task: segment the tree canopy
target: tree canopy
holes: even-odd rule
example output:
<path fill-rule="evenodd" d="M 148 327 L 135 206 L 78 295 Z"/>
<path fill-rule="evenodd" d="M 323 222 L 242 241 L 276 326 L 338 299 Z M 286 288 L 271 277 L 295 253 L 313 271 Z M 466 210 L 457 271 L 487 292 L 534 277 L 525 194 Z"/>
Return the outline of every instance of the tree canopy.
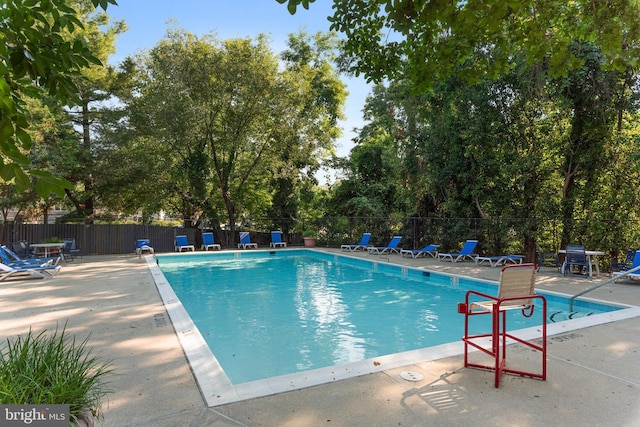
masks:
<path fill-rule="evenodd" d="M 296 215 L 295 208 L 285 208 L 305 180 L 311 179 L 321 160 L 333 151 L 333 142 L 339 134 L 338 124 L 346 95 L 344 85 L 329 62 L 335 49 L 334 36 L 318 34 L 313 37 L 302 33 L 290 36 L 287 50 L 280 58 L 271 51 L 265 37 L 219 40 L 211 34 L 199 37 L 182 30 L 173 30 L 148 52 L 136 59 L 133 95 L 126 100 L 129 127 L 119 132 L 121 140 L 132 139 L 130 147 L 144 146 L 149 153 L 161 153 L 157 162 L 147 164 L 149 174 L 153 174 L 152 195 L 165 194 L 165 200 L 173 202 L 172 211 L 180 213 L 188 225 L 199 225 L 206 218 L 216 227 L 226 222 L 232 231 L 239 219 L 247 221 L 247 212 L 256 216 L 265 215 L 274 199 L 279 208 L 270 211 L 279 215 Z"/>
<path fill-rule="evenodd" d="M 386 78 L 409 77 L 421 88 L 430 88 L 436 80 L 446 78 L 455 72 L 471 80 L 477 81 L 483 77 L 494 78 L 514 68 L 514 57 L 524 57 L 528 64 L 546 62 L 553 77 L 567 75 L 568 70 L 580 68 L 584 61 L 569 48 L 572 43 L 583 42 L 598 46 L 602 53 L 603 68 L 621 71 L 630 68 L 637 68 L 640 57 L 640 2 L 633 0 L 600 1 L 584 0 L 569 1 L 563 0 L 540 1 L 528 0 L 470 0 L 466 1 L 416 0 L 334 0 L 334 14 L 328 18 L 332 29 L 346 36 L 344 47 L 351 71 L 357 74 L 364 74 L 369 81 L 379 82 Z M 298 5 L 308 8 L 315 0 L 276 0 L 288 4 L 289 13 L 295 13 Z M 491 54 L 486 56 L 478 56 L 482 52 Z"/>

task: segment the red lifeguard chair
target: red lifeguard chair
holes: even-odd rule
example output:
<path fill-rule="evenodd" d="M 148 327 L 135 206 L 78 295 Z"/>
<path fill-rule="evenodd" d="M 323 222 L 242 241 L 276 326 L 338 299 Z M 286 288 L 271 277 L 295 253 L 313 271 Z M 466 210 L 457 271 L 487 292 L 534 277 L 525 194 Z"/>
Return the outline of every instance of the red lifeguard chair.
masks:
<path fill-rule="evenodd" d="M 471 290 L 466 293 L 465 303 L 459 304 L 458 311 L 465 315 L 465 324 L 463 340 L 464 344 L 464 366 L 486 370 L 495 371 L 495 387 L 498 388 L 502 373 L 506 373 L 546 380 L 546 324 L 547 310 L 546 299 L 541 295 L 536 294 L 534 289 L 535 283 L 536 265 L 531 263 L 506 266 L 502 269 L 497 297 Z M 541 344 L 515 336 L 507 331 L 507 311 L 520 309 L 524 317 L 532 317 L 536 304 L 542 308 L 542 329 Z M 533 372 L 511 369 L 506 366 L 506 348 L 509 340 L 515 341 L 540 353 L 542 358 L 540 371 Z M 469 322 L 470 318 L 484 315 L 491 315 L 491 332 L 474 334 L 470 334 Z M 494 358 L 492 366 L 469 362 L 468 352 L 470 346 Z"/>

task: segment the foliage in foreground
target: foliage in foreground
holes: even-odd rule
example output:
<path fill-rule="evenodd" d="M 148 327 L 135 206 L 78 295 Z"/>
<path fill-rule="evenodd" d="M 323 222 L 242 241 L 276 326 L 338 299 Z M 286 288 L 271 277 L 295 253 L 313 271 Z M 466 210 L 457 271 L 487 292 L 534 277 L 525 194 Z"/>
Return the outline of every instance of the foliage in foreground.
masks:
<path fill-rule="evenodd" d="M 91 349 L 87 347 L 88 338 L 78 342 L 74 336 L 69 336 L 64 327 L 61 332 L 56 329 L 50 336 L 44 331 L 37 334 L 30 330 L 26 336 L 20 336 L 13 341 L 8 339 L 5 347 L 1 349 L 0 370 L 0 404 L 70 404 L 70 415 L 73 420 L 89 412 L 97 418 L 102 418 L 101 401 L 111 391 L 103 378 L 112 371 L 109 362 L 103 362 L 93 355 Z"/>
<path fill-rule="evenodd" d="M 448 78 L 456 73 L 470 82 L 486 77 L 495 78 L 513 70 L 513 57 L 525 56 L 527 63 L 544 62 L 555 79 L 583 66 L 585 62 L 568 47 L 575 43 L 590 43 L 600 46 L 604 58 L 603 65 L 607 70 L 624 71 L 638 66 L 640 29 L 638 25 L 640 8 L 636 0 L 621 0 L 613 2 L 595 2 L 591 0 L 551 0 L 542 2 L 529 0 L 438 1 L 412 0 L 332 0 L 333 15 L 327 18 L 331 23 L 330 30 L 345 34 L 344 49 L 350 71 L 363 75 L 370 81 L 380 82 L 402 76 L 411 80 L 419 87 L 430 88 L 439 80 Z M 296 14 L 299 5 L 308 10 L 315 0 L 275 0 L 282 4 L 286 2 L 289 13 Z M 477 52 L 492 52 L 492 61 L 478 60 Z"/>
<path fill-rule="evenodd" d="M 69 184 L 46 171 L 29 169 L 29 162 L 25 154 L 32 146 L 32 139 L 27 131 L 29 124 L 25 102 L 27 98 L 44 99 L 47 93 L 63 103 L 75 103 L 78 89 L 72 78 L 82 69 L 100 63 L 83 40 L 68 41 L 64 36 L 83 29 L 83 23 L 77 19 L 75 8 L 69 7 L 67 0 L 31 1 L 27 2 L 11 0 L 2 2 L 0 9 L 0 177 L 6 181 L 13 180 L 20 191 L 30 187 L 30 180 L 25 171 L 37 179 L 36 190 L 43 196 L 55 190 L 59 195 Z M 116 4 L 116 0 L 91 0 L 91 5 L 106 10 L 108 4 Z"/>

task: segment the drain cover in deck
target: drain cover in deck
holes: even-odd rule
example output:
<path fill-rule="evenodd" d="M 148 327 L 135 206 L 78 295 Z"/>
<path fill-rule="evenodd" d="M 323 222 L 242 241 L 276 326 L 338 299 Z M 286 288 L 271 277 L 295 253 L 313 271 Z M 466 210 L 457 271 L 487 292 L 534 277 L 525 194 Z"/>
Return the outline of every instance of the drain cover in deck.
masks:
<path fill-rule="evenodd" d="M 404 371 L 400 373 L 401 378 L 405 379 L 403 380 L 411 381 L 415 382 L 420 381 L 423 379 L 423 375 L 419 373 L 412 371 Z"/>

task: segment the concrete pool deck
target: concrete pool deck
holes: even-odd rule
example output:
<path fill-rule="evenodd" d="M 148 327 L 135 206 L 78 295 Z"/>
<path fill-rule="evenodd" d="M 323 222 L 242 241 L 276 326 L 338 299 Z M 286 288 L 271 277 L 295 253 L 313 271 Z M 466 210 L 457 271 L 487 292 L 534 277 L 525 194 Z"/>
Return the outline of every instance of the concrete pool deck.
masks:
<path fill-rule="evenodd" d="M 34 330 L 50 329 L 67 324 L 67 330 L 81 337 L 90 335 L 90 344 L 102 358 L 112 360 L 115 373 L 110 379 L 113 392 L 104 404 L 104 425 L 117 427 L 132 426 L 364 426 L 513 425 L 536 426 L 559 425 L 569 426 L 600 425 L 634 426 L 640 424 L 640 316 L 548 336 L 547 381 L 504 375 L 499 389 L 493 388 L 493 373 L 463 368 L 462 356 L 431 360 L 299 390 L 212 407 L 207 407 L 163 305 L 147 265 L 133 254 L 118 256 L 88 256 L 63 265 L 61 273 L 52 280 L 8 280 L 0 283 L 0 318 L 4 338 Z M 367 255 L 360 253 L 362 257 L 497 281 L 500 269 L 466 263 L 442 262 L 428 258 L 414 260 L 393 255 Z M 608 279 L 607 275 L 590 280 L 579 277 L 564 278 L 552 269 L 544 269 L 538 274 L 537 288 L 573 294 Z M 610 284 L 586 295 L 590 298 L 640 306 L 640 282 Z M 407 370 L 421 373 L 424 378 L 417 383 L 400 378 L 400 373 Z M 528 354 L 514 348 L 513 357 L 528 358 Z"/>

